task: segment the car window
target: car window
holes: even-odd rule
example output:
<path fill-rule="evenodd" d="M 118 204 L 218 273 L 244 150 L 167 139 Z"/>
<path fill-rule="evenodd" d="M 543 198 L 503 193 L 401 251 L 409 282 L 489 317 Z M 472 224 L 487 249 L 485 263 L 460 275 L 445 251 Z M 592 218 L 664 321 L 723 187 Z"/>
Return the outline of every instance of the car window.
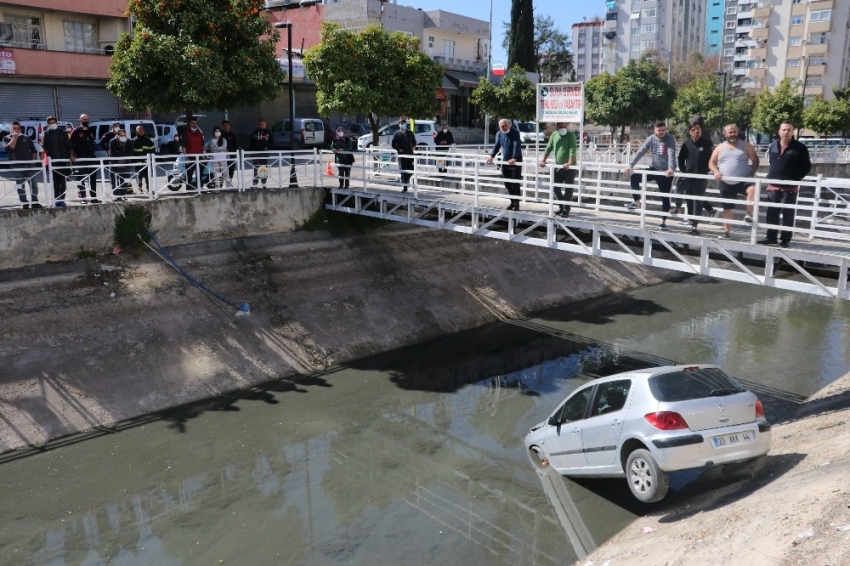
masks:
<path fill-rule="evenodd" d="M 165 131 L 163 127 L 162 126 L 158 126 L 157 125 L 156 130 L 158 136 L 163 136 L 165 135 Z"/>
<path fill-rule="evenodd" d="M 584 419 L 586 415 L 587 404 L 593 387 L 587 387 L 571 396 L 558 413 L 558 421 L 562 423 L 571 421 L 575 421 Z"/>
<path fill-rule="evenodd" d="M 591 411 L 591 416 L 600 415 L 621 410 L 624 406 L 630 389 L 631 384 L 631 380 L 619 380 L 600 384 L 592 404 Z"/>
<path fill-rule="evenodd" d="M 418 124 L 418 122 L 415 126 L 415 133 L 427 133 L 431 131 L 431 125 L 429 124 Z"/>
<path fill-rule="evenodd" d="M 304 120 L 303 127 L 305 131 L 323 131 L 324 129 L 322 122 L 308 121 Z"/>
<path fill-rule="evenodd" d="M 721 395 L 725 395 L 745 391 L 743 387 L 719 368 L 705 368 L 701 369 L 677 371 L 655 376 L 649 379 L 649 387 L 652 394 L 659 401 L 668 402 L 697 399 Z"/>
<path fill-rule="evenodd" d="M 535 124 L 528 122 L 521 122 L 517 124 L 517 127 L 520 132 L 529 133 L 535 132 Z"/>
<path fill-rule="evenodd" d="M 283 128 L 283 122 L 276 122 L 272 127 L 271 131 L 274 132 L 282 132 Z"/>
<path fill-rule="evenodd" d="M 393 125 L 388 126 L 387 131 L 384 133 L 387 135 L 394 135 L 398 130 L 399 132 L 399 127 L 397 124 Z"/>

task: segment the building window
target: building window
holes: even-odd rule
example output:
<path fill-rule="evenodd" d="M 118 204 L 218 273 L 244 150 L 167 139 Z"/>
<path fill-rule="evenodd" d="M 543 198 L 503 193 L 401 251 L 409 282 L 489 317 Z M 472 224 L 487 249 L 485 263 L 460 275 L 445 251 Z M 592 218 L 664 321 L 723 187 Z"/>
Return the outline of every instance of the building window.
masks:
<path fill-rule="evenodd" d="M 790 23 L 792 26 L 797 25 L 802 25 L 803 21 L 803 16 L 801 15 L 793 15 L 795 16 L 791 16 Z"/>
<path fill-rule="evenodd" d="M 443 57 L 453 59 L 455 52 L 455 41 L 451 40 L 443 39 Z"/>
<path fill-rule="evenodd" d="M 724 43 L 733 43 L 735 40 L 735 36 L 733 35 L 725 35 L 724 38 Z"/>
<path fill-rule="evenodd" d="M 831 9 L 824 10 L 811 11 L 809 21 L 812 22 L 818 22 L 829 21 L 831 18 Z"/>
<path fill-rule="evenodd" d="M 829 33 L 825 32 L 817 33 L 809 35 L 809 44 L 819 45 L 828 43 L 829 39 Z"/>
<path fill-rule="evenodd" d="M 725 50 L 724 48 L 723 55 L 725 57 L 730 57 L 734 55 L 734 49 L 732 48 L 726 48 Z"/>
<path fill-rule="evenodd" d="M 642 11 L 642 16 L 646 18 L 652 18 L 656 17 L 657 12 L 656 8 L 647 8 Z"/>
<path fill-rule="evenodd" d="M 634 54 L 634 52 L 639 52 L 640 50 L 640 44 L 638 43 L 632 43 L 631 46 L 631 50 Z"/>
<path fill-rule="evenodd" d="M 802 0 L 792 0 L 792 4 L 798 4 L 802 3 Z"/>
<path fill-rule="evenodd" d="M 94 23 L 79 22 L 63 21 L 65 47 L 67 51 L 83 53 L 89 53 L 97 51 L 98 47 Z"/>
<path fill-rule="evenodd" d="M 731 6 L 727 6 L 726 10 L 726 14 L 729 15 L 733 15 L 737 14 L 737 6 L 733 5 Z"/>
<path fill-rule="evenodd" d="M 639 35 L 640 29 L 639 27 L 632 27 L 631 30 L 631 35 L 634 36 Z"/>
<path fill-rule="evenodd" d="M 656 24 L 647 24 L 642 26 L 641 31 L 642 34 L 655 34 L 656 32 Z"/>
<path fill-rule="evenodd" d="M 725 22 L 725 29 L 730 30 L 735 29 L 736 27 L 736 21 L 732 20 Z"/>
<path fill-rule="evenodd" d="M 6 24 L 11 24 L 12 32 L 12 37 L 11 42 L 13 46 L 25 48 L 43 48 L 41 37 L 41 18 L 20 15 L 4 14 L 4 20 Z"/>
<path fill-rule="evenodd" d="M 642 41 L 641 44 L 641 51 L 642 51 L 650 49 L 655 49 L 656 47 L 656 41 L 654 40 L 650 40 L 646 41 Z"/>
<path fill-rule="evenodd" d="M 798 36 L 794 37 L 790 37 L 789 40 L 789 46 L 800 46 L 802 43 L 802 38 Z"/>
<path fill-rule="evenodd" d="M 792 58 L 794 59 L 787 59 L 786 62 L 786 67 L 799 67 L 800 65 L 800 59 L 796 58 Z"/>
<path fill-rule="evenodd" d="M 822 78 L 820 77 L 811 77 L 806 79 L 806 87 L 817 87 L 822 86 Z"/>
<path fill-rule="evenodd" d="M 808 61 L 808 66 L 820 66 L 825 65 L 825 61 L 824 57 L 810 57 Z"/>

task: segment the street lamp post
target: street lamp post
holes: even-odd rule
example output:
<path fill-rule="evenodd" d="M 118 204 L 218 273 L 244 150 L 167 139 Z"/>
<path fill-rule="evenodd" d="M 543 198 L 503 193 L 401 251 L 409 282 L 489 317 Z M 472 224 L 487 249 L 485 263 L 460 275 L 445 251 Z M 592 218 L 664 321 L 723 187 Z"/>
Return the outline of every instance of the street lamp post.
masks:
<path fill-rule="evenodd" d="M 274 27 L 279 29 L 283 28 L 287 28 L 287 37 L 288 67 L 287 71 L 288 79 L 289 113 L 290 137 L 290 151 L 294 146 L 295 126 L 294 117 L 295 111 L 293 77 L 292 44 L 292 21 L 285 22 L 275 22 Z M 294 160 L 294 154 L 290 153 L 290 180 L 289 187 L 298 187 L 297 176 Z"/>
<path fill-rule="evenodd" d="M 725 106 L 726 93 L 727 81 L 727 75 L 726 71 L 719 71 L 714 74 L 722 77 L 722 93 L 720 114 L 720 118 L 721 140 L 723 137 L 724 120 Z"/>

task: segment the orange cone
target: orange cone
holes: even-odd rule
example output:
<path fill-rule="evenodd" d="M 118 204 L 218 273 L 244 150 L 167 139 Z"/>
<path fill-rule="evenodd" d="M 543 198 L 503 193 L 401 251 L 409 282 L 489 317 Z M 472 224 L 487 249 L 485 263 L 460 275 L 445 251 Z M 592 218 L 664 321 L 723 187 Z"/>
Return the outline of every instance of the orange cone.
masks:
<path fill-rule="evenodd" d="M 334 175 L 332 167 L 331 162 L 329 159 L 327 163 L 326 175 L 328 176 L 332 176 Z"/>

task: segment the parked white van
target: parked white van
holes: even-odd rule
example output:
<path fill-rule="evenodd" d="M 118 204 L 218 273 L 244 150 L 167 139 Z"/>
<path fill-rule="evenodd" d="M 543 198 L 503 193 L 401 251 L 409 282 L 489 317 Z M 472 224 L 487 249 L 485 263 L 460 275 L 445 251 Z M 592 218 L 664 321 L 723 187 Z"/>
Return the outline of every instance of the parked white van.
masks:
<path fill-rule="evenodd" d="M 427 146 L 432 148 L 436 146 L 434 139 L 437 132 L 437 127 L 436 122 L 429 120 L 413 120 L 414 126 L 413 130 L 416 140 L 417 146 Z M 394 123 L 383 127 L 379 129 L 379 146 L 387 146 L 391 144 L 392 137 L 399 129 L 398 123 Z M 358 138 L 358 148 L 361 152 L 373 145 L 373 133 L 368 133 Z"/>

